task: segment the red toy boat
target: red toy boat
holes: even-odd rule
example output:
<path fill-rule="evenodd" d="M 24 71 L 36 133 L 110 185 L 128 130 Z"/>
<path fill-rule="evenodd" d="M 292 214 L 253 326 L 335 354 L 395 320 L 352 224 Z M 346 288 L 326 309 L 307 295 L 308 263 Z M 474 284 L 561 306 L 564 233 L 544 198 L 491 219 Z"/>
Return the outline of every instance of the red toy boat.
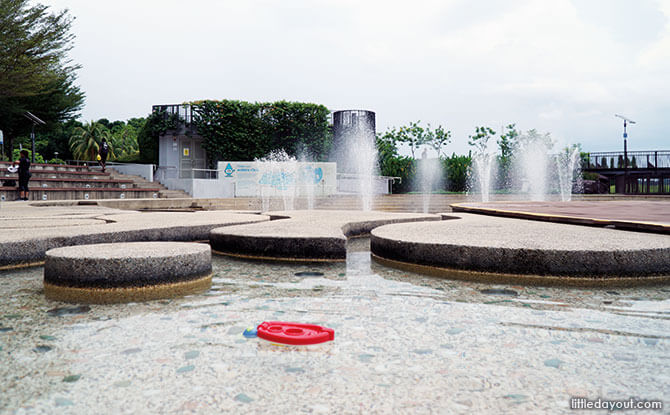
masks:
<path fill-rule="evenodd" d="M 305 345 L 316 344 L 334 340 L 334 329 L 323 327 L 317 325 L 286 322 L 272 321 L 261 323 L 257 328 L 257 336 L 266 340 L 278 343 L 294 345 Z"/>

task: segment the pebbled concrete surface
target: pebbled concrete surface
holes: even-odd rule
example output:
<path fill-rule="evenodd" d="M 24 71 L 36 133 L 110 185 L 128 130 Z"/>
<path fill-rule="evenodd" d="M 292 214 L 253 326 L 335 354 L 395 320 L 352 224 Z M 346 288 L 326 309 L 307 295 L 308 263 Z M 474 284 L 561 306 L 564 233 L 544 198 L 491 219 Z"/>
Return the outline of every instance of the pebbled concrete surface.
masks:
<path fill-rule="evenodd" d="M 275 220 L 268 222 L 214 229 L 210 234 L 210 244 L 213 250 L 221 253 L 265 259 L 296 260 L 345 260 L 347 237 L 367 234 L 374 228 L 385 224 L 402 222 L 437 221 L 441 219 L 440 215 L 383 212 L 375 211 L 343 211 L 313 210 L 311 211 L 292 211 L 270 212 Z"/>
<path fill-rule="evenodd" d="M 211 248 L 206 244 L 178 242 L 131 242 L 125 243 L 88 245 L 58 248 L 47 251 L 44 269 L 44 285 L 46 298 L 73 302 L 96 303 L 123 302 L 174 297 L 208 289 L 211 283 Z"/>
<path fill-rule="evenodd" d="M 670 275 L 670 236 L 533 221 L 466 214 L 450 214 L 454 219 L 435 223 L 397 224 L 376 228 L 371 233 L 371 252 L 378 257 L 395 261 L 439 268 L 497 273 L 532 274 L 543 276 L 560 276 L 602 278 L 639 277 L 657 275 Z"/>
<path fill-rule="evenodd" d="M 58 248 L 47 251 L 44 268 L 45 282 L 57 285 L 80 287 L 102 288 L 142 286 L 182 281 L 211 274 L 211 258 L 210 247 L 206 244 L 178 242 L 130 242 L 118 244 L 97 244 Z"/>
<path fill-rule="evenodd" d="M 126 211 L 96 206 L 38 207 L 17 202 L 1 204 L 0 213 L 0 269 L 5 269 L 30 265 L 44 261 L 46 250 L 66 246 L 120 242 L 147 241 L 192 241 L 207 240 L 211 229 L 227 226 L 267 221 L 270 217 L 262 215 L 224 211 L 174 212 L 148 212 Z"/>

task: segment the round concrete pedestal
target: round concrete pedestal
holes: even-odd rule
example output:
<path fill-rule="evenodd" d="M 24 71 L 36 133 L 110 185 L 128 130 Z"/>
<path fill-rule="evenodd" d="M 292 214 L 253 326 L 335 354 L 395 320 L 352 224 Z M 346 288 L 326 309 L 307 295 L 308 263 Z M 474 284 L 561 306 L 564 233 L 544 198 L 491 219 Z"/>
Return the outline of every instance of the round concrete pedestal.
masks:
<path fill-rule="evenodd" d="M 207 290 L 211 285 L 211 248 L 205 244 L 170 242 L 134 242 L 128 243 L 85 245 L 58 248 L 47 251 L 44 269 L 44 289 L 47 298 L 61 301 L 83 303 L 115 303 L 143 301 L 181 296 Z"/>
<path fill-rule="evenodd" d="M 589 287 L 667 284 L 670 280 L 670 240 L 669 236 L 571 225 L 464 214 L 450 215 L 456 218 L 435 223 L 395 224 L 373 229 L 371 237 L 371 251 L 376 261 L 389 266 L 449 278 L 495 283 L 584 286 Z"/>

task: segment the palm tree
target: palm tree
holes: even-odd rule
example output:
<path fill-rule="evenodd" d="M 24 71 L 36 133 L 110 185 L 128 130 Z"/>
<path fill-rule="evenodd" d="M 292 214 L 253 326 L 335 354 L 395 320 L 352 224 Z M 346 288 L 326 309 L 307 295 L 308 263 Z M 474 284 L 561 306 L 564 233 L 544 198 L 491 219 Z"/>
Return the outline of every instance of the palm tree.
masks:
<path fill-rule="evenodd" d="M 109 132 L 99 123 L 92 121 L 84 124 L 82 127 L 78 127 L 74 130 L 74 134 L 69 138 L 69 145 L 74 157 L 79 160 L 95 160 L 99 150 L 99 146 L 103 137 L 106 138 L 110 147 L 109 156 L 113 157 L 113 150 L 111 147 L 111 137 Z"/>
<path fill-rule="evenodd" d="M 125 158 L 134 156 L 139 154 L 139 150 L 136 136 L 137 134 L 133 127 L 128 125 L 124 127 L 121 131 L 111 135 L 111 140 L 110 146 L 115 149 L 113 159 L 121 157 Z"/>

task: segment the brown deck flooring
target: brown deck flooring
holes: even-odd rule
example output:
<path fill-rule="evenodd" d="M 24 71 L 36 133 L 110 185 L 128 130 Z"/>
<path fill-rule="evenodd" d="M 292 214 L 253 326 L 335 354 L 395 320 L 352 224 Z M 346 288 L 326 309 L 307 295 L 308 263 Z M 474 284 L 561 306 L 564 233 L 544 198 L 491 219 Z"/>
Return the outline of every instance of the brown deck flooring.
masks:
<path fill-rule="evenodd" d="M 548 201 L 538 202 L 530 201 L 512 202 L 508 201 L 483 203 L 469 202 L 452 205 L 453 210 L 513 217 L 592 225 L 606 226 L 609 222 L 616 227 L 637 230 L 660 231 L 664 233 L 670 233 L 670 201 L 642 201 L 574 201 L 566 202 Z"/>

